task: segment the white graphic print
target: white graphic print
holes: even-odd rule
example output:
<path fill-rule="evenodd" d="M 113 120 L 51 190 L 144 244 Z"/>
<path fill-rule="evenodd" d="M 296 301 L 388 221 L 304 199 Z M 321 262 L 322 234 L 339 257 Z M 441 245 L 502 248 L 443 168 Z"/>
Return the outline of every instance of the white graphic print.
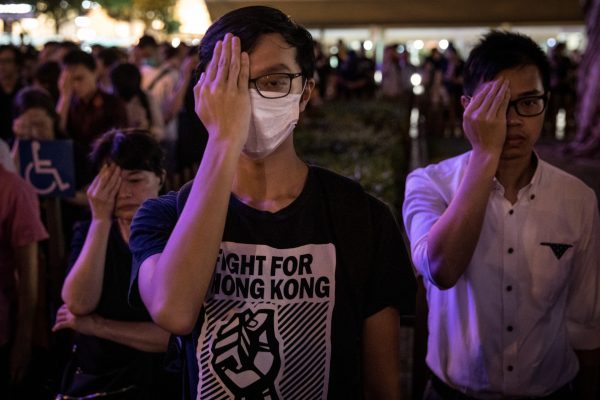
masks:
<path fill-rule="evenodd" d="M 209 292 L 204 304 L 205 318 L 198 341 L 197 354 L 199 369 L 198 399 L 300 399 L 327 399 L 331 343 L 331 322 L 335 296 L 335 247 L 331 244 L 308 245 L 290 249 L 278 249 L 263 245 L 253 245 L 229 242 L 222 242 Z"/>

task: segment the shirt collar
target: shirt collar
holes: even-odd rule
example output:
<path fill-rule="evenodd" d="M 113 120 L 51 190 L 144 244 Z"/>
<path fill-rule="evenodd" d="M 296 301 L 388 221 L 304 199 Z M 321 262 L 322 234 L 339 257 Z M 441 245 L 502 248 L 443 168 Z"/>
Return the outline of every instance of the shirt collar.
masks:
<path fill-rule="evenodd" d="M 535 164 L 535 170 L 533 175 L 529 183 L 520 189 L 519 193 L 523 193 L 528 190 L 537 190 L 541 181 L 543 174 L 543 168 L 542 166 L 543 162 L 540 158 L 537 152 L 534 150 L 532 154 Z M 493 179 L 493 190 L 500 191 L 502 195 L 504 192 L 504 188 L 495 176 Z M 469 152 L 469 156 L 464 158 L 465 165 L 467 165 L 469 161 L 471 152 Z"/>

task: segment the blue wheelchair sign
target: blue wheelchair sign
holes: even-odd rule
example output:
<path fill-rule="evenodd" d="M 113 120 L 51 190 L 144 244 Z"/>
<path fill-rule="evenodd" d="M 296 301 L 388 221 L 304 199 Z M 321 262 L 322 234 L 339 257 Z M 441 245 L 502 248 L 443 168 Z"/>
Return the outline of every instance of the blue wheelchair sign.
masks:
<path fill-rule="evenodd" d="M 21 174 L 35 189 L 38 194 L 42 196 L 55 197 L 72 197 L 75 193 L 75 183 L 73 153 L 73 145 L 72 140 L 51 140 L 47 141 L 25 140 L 19 140 L 19 151 Z"/>

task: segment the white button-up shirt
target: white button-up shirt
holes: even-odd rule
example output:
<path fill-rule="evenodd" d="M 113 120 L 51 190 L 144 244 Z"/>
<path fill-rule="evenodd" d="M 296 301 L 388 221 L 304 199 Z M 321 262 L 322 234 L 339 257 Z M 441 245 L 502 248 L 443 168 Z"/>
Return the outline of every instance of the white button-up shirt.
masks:
<path fill-rule="evenodd" d="M 593 191 L 578 179 L 540 160 L 530 183 L 519 191 L 516 203 L 512 205 L 504 196 L 504 188 L 496 180 L 491 191 L 479 240 L 469 265 L 454 287 L 444 291 L 436 287 L 430 273 L 428 255 L 428 233 L 454 197 L 465 172 L 470 153 L 464 154 L 412 172 L 407 179 L 403 216 L 411 246 L 413 261 L 419 273 L 424 276 L 429 312 L 429 330 L 427 364 L 436 375 L 449 385 L 473 397 L 494 399 L 515 396 L 540 396 L 549 394 L 572 380 L 578 371 L 578 361 L 573 349 L 592 349 L 600 347 L 600 222 L 596 197 Z"/>

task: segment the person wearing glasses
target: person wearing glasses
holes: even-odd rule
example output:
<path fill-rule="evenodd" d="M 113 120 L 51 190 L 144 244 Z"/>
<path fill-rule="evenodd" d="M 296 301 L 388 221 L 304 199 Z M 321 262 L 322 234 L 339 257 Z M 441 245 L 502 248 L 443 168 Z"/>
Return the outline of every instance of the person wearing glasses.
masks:
<path fill-rule="evenodd" d="M 426 286 L 429 311 L 428 322 L 429 332 L 426 362 L 433 373 L 425 392 L 425 399 L 573 399 L 598 398 L 591 392 L 573 392 L 586 385 L 574 385 L 577 375 L 585 376 L 589 368 L 597 367 L 600 337 L 600 225 L 597 200 L 593 191 L 578 179 L 548 164 L 535 153 L 534 146 L 542 131 L 549 94 L 549 66 L 544 52 L 526 35 L 493 30 L 485 36 L 471 52 L 464 70 L 464 131 L 473 148 L 468 153 L 411 172 L 407 180 L 403 216 L 410 241 L 413 261 Z M 594 373 L 588 383 L 597 384 Z"/>
<path fill-rule="evenodd" d="M 264 399 L 397 399 L 401 397 L 401 363 L 399 359 L 399 314 L 410 312 L 416 295 L 414 278 L 399 230 L 389 208 L 365 192 L 359 185 L 332 172 L 306 164 L 294 150 L 293 132 L 314 88 L 314 54 L 311 34 L 277 9 L 255 6 L 234 10 L 217 20 L 207 31 L 200 46 L 199 80 L 194 88 L 196 112 L 210 136 L 196 177 L 179 191 L 145 202 L 133 220 L 129 244 L 134 258 L 130 303 L 145 305 L 156 324 L 176 335 L 185 374 L 186 398 L 201 399 L 231 398 Z"/>

